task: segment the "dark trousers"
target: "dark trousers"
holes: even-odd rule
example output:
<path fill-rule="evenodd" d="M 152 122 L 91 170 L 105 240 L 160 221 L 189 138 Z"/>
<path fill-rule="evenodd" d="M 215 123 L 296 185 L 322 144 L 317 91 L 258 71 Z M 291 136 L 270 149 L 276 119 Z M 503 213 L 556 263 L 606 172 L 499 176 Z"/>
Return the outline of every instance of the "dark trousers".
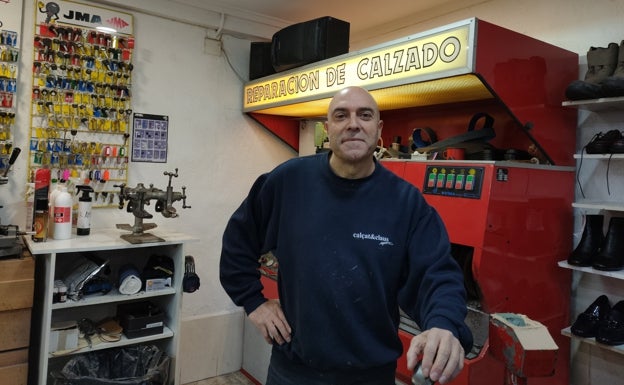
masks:
<path fill-rule="evenodd" d="M 293 362 L 287 358 L 280 352 L 274 349 L 271 356 L 266 385 L 395 385 L 395 376 L 396 364 L 394 363 L 380 367 L 367 369 L 358 370 L 352 369 L 343 371 L 339 370 L 321 371 Z"/>

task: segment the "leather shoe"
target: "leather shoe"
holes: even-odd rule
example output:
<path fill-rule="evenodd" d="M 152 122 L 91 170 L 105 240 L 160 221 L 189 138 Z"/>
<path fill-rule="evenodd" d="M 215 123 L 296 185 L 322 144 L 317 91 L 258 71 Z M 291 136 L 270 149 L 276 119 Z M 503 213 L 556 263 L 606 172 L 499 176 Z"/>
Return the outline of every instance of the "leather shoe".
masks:
<path fill-rule="evenodd" d="M 596 341 L 600 343 L 613 346 L 616 345 L 620 345 L 624 344 L 624 301 L 620 301 L 615 304 L 605 319 L 601 321 L 597 332 Z"/>
<path fill-rule="evenodd" d="M 571 327 L 571 331 L 574 335 L 585 338 L 597 337 L 599 327 L 602 321 L 610 314 L 611 310 L 608 297 L 605 295 L 601 295 L 582 313 L 577 318 Z"/>
<path fill-rule="evenodd" d="M 606 154 L 610 152 L 610 148 L 613 143 L 618 140 L 622 139 L 622 133 L 618 130 L 611 130 L 605 133 L 600 132 L 594 136 L 590 142 L 585 146 L 585 150 L 587 154 Z"/>

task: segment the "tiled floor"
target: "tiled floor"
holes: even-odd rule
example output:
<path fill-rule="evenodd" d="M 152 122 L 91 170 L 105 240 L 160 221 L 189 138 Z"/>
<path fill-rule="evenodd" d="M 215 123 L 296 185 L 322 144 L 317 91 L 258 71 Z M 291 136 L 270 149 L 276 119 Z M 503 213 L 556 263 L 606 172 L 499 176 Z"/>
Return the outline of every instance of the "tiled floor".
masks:
<path fill-rule="evenodd" d="M 239 372 L 235 372 L 230 374 L 203 380 L 187 384 L 185 385 L 255 385 L 249 379 Z"/>

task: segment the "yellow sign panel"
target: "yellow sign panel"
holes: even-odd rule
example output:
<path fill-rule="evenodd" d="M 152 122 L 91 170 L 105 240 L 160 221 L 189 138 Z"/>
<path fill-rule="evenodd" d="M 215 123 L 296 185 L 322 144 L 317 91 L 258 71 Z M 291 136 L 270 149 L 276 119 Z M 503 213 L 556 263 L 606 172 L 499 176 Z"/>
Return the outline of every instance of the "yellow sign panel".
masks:
<path fill-rule="evenodd" d="M 410 82 L 416 82 L 437 78 L 444 74 L 447 76 L 470 72 L 472 65 L 471 60 L 472 56 L 469 47 L 471 24 L 465 24 L 456 28 L 418 38 L 407 39 L 398 43 L 343 58 L 337 57 L 334 62 L 321 64 L 317 66 L 307 66 L 299 71 L 291 71 L 283 75 L 275 75 L 247 83 L 244 90 L 244 111 L 249 112 L 261 109 L 315 99 L 329 95 L 346 86 L 360 86 L 372 89 Z"/>

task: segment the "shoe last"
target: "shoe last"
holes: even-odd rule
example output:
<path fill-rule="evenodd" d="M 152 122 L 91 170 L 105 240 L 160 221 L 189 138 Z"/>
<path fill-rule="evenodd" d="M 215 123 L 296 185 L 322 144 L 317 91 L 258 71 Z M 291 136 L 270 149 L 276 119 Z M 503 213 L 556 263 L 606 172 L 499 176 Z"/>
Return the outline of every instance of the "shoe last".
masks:
<path fill-rule="evenodd" d="M 596 341 L 603 344 L 610 345 L 620 345 L 624 344 L 624 301 L 620 301 L 615 304 L 605 319 L 601 321 L 597 332 Z"/>
<path fill-rule="evenodd" d="M 587 338 L 596 337 L 601 321 L 603 321 L 611 311 L 609 300 L 606 295 L 601 295 L 582 313 L 577 317 L 576 321 L 572 324 L 571 329 L 572 334 L 580 337 Z"/>

